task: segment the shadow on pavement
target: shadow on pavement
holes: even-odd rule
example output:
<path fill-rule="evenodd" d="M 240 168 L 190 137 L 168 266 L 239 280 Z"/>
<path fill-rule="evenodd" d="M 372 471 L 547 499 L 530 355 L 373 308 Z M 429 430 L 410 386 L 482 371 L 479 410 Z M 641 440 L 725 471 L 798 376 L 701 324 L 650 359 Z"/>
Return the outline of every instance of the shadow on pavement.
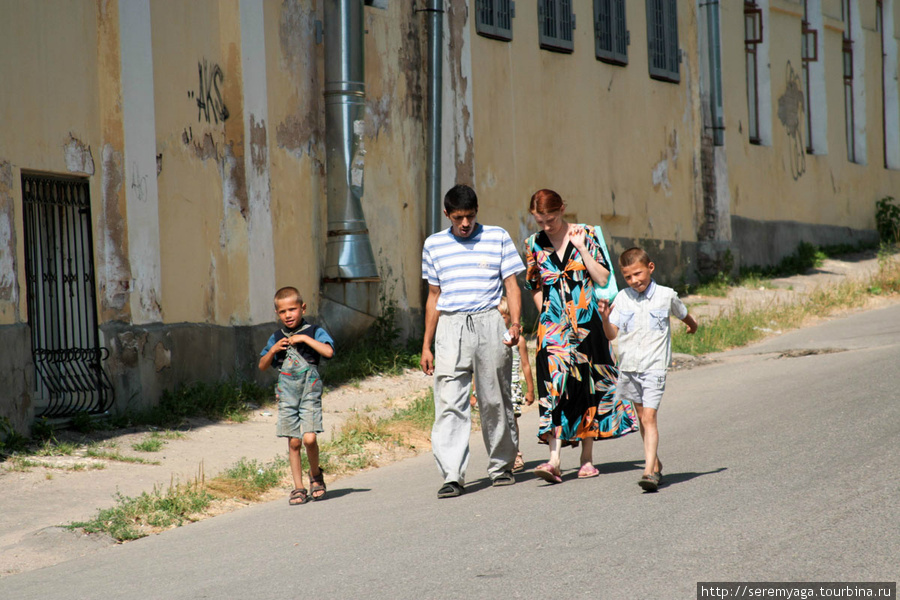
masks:
<path fill-rule="evenodd" d="M 728 469 L 725 467 L 719 467 L 721 468 L 706 472 L 691 472 L 669 473 L 664 473 L 662 484 L 660 487 L 663 488 L 667 487 L 671 485 L 681 483 L 701 476 L 720 473 Z"/>
<path fill-rule="evenodd" d="M 321 500 L 317 500 L 317 502 L 338 498 L 352 493 L 363 492 L 368 492 L 372 490 L 368 488 L 344 488 L 336 489 L 328 488 L 325 498 Z"/>

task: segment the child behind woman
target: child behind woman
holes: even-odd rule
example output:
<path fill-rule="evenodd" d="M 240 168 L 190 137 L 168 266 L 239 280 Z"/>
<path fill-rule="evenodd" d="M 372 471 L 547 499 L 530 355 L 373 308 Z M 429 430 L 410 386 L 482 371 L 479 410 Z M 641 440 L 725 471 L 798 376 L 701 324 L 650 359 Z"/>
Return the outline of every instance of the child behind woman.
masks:
<path fill-rule="evenodd" d="M 521 472 L 524 468 L 524 460 L 522 454 L 518 449 L 519 439 L 518 419 L 521 415 L 523 402 L 529 406 L 533 404 L 535 389 L 525 337 L 521 335 L 515 349 L 511 348 L 512 357 L 511 396 L 514 410 L 517 454 L 512 470 L 514 472 Z M 507 328 L 511 327 L 511 318 L 506 297 L 503 295 L 497 307 L 503 318 Z M 470 399 L 471 406 L 475 409 L 477 401 L 477 395 L 473 384 L 472 393 Z M 526 390 L 523 394 L 522 383 L 524 379 Z"/>

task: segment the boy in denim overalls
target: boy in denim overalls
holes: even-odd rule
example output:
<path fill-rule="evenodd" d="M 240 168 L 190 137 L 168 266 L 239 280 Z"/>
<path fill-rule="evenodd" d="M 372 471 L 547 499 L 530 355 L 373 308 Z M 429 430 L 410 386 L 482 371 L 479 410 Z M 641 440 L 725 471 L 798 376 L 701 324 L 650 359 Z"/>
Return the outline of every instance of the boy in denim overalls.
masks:
<path fill-rule="evenodd" d="M 306 305 L 295 287 L 283 287 L 274 296 L 276 314 L 283 327 L 271 336 L 261 354 L 259 369 L 264 370 L 272 366 L 279 369 L 277 391 L 278 409 L 277 436 L 289 438 L 289 459 L 294 486 L 288 504 L 297 505 L 324 498 L 326 491 L 323 472 L 319 464 L 319 451 L 316 434 L 323 432 L 321 401 L 323 385 L 317 369 L 321 357 L 330 358 L 334 356 L 334 342 L 325 330 L 304 320 Z M 306 448 L 309 465 L 310 491 L 303 487 L 301 446 Z"/>

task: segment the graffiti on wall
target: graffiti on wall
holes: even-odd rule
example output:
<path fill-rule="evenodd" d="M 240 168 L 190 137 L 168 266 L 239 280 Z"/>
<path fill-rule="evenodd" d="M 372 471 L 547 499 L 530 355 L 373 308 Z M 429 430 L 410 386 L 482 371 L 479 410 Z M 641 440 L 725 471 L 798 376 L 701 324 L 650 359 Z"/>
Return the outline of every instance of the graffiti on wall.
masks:
<path fill-rule="evenodd" d="M 199 86 L 197 91 L 188 90 L 188 98 L 196 101 L 198 112 L 198 121 L 217 124 L 226 121 L 229 117 L 229 111 L 223 100 L 220 87 L 224 81 L 224 73 L 218 64 L 211 64 L 204 59 L 198 63 Z"/>
<path fill-rule="evenodd" d="M 802 81 L 800 77 L 794 70 L 789 60 L 786 66 L 786 89 L 778 101 L 778 116 L 790 139 L 789 155 L 791 172 L 794 180 L 798 180 L 805 172 L 806 168 L 805 160 L 806 152 L 805 141 L 802 126 L 805 122 L 805 114 Z"/>

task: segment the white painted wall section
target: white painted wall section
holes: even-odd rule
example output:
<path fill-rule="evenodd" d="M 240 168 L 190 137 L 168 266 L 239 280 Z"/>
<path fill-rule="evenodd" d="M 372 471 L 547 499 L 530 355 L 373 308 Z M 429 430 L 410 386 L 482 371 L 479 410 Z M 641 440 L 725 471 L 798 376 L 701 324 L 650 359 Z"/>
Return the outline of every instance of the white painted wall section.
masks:
<path fill-rule="evenodd" d="M 883 7 L 883 46 L 884 116 L 885 165 L 888 169 L 900 169 L 900 91 L 898 91 L 898 43 L 895 37 L 894 10 L 895 0 L 884 0 Z"/>
<path fill-rule="evenodd" d="M 243 85 L 244 101 L 244 150 L 245 168 L 249 206 L 249 221 L 248 225 L 249 311 L 251 324 L 270 322 L 273 318 L 272 296 L 275 290 L 275 275 L 272 219 L 270 208 L 270 183 L 268 145 L 267 81 L 266 76 L 264 16 L 264 5 L 256 0 L 241 0 L 240 5 Z"/>
<path fill-rule="evenodd" d="M 153 70 L 150 7 L 149 0 L 121 0 L 120 5 L 120 16 L 122 75 L 122 103 L 124 126 L 126 200 L 130 266 L 134 282 L 130 299 L 133 324 L 142 324 L 162 321 L 159 224 Z"/>

